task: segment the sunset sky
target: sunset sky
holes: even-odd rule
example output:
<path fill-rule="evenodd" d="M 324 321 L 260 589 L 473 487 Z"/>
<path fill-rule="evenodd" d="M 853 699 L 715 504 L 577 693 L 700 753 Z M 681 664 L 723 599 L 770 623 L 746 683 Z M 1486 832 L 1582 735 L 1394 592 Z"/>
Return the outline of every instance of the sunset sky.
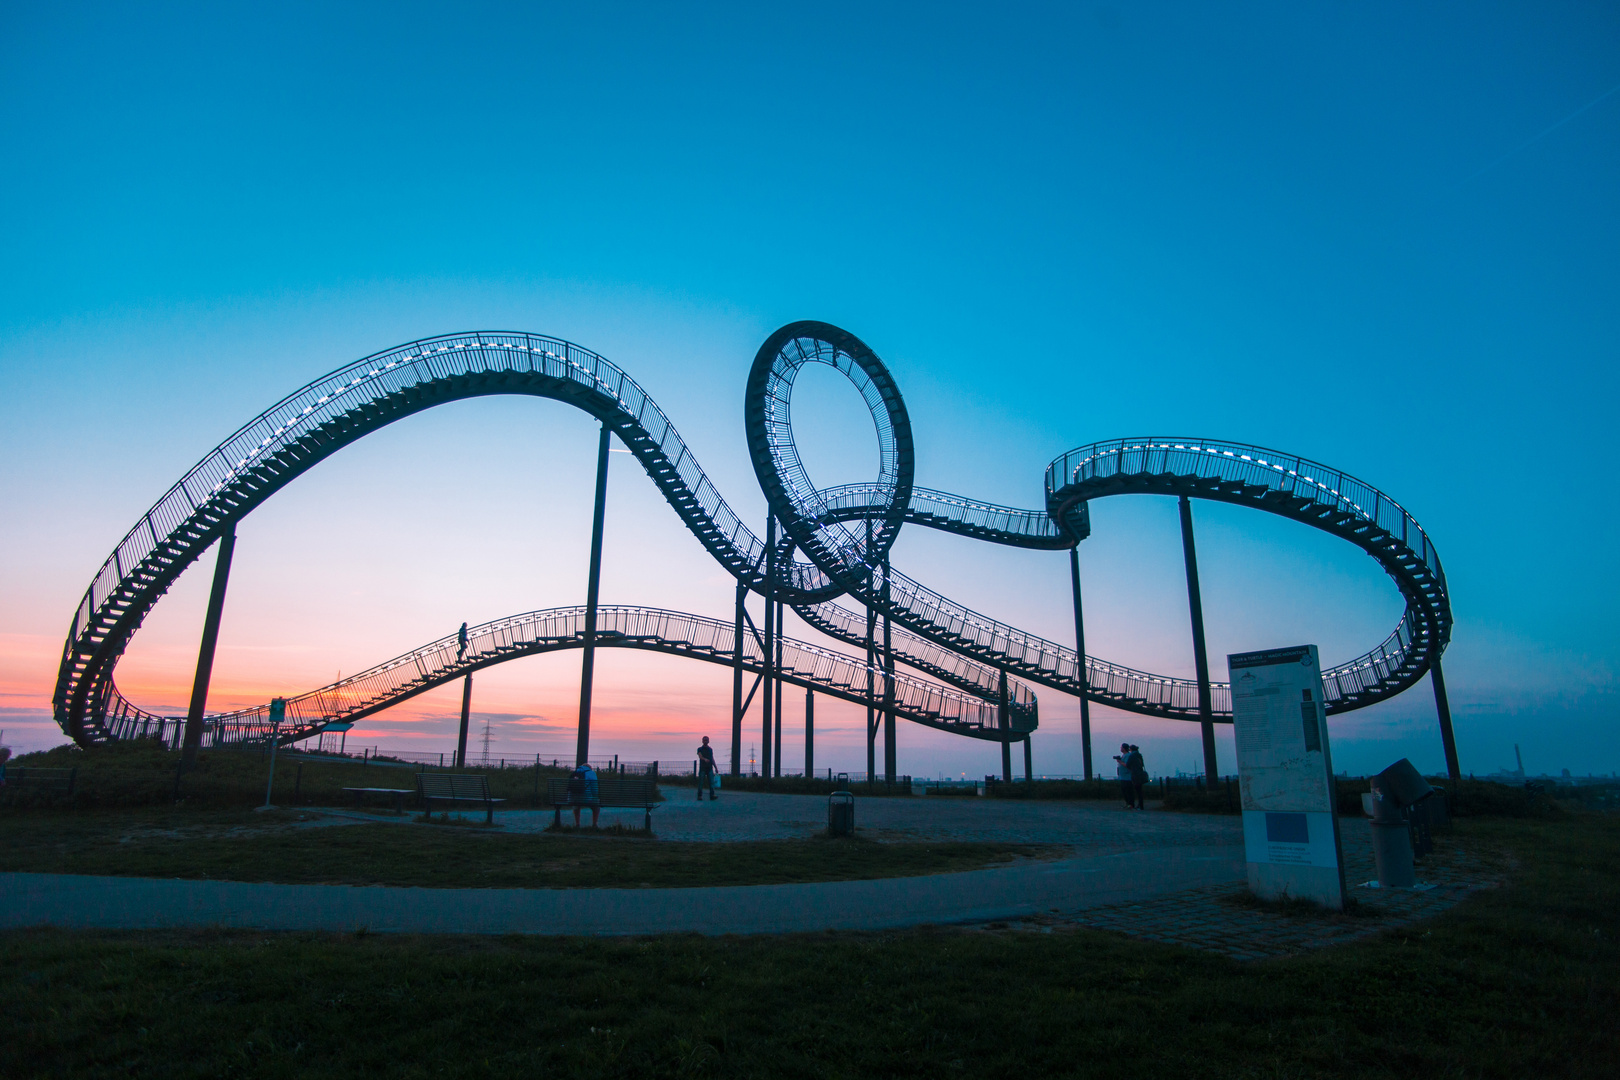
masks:
<path fill-rule="evenodd" d="M 743 385 L 756 348 L 784 322 L 823 319 L 861 336 L 894 371 L 913 419 L 919 485 L 1017 506 L 1041 506 L 1043 469 L 1064 450 L 1106 437 L 1153 434 L 1222 437 L 1296 452 L 1353 473 L 1401 501 L 1428 530 L 1444 560 L 1457 621 L 1446 667 L 1464 772 L 1512 768 L 1516 742 L 1530 771 L 1620 771 L 1614 413 L 1620 318 L 1620 10 L 1576 4 L 1244 4 L 776 5 L 109 5 L 8 3 L 0 17 L 0 542 L 0 730 L 17 751 L 63 742 L 48 703 L 69 620 L 92 575 L 133 522 L 204 453 L 288 392 L 348 361 L 426 335 L 473 329 L 529 330 L 578 342 L 628 370 L 670 415 L 726 498 L 760 528 L 766 510 L 743 443 Z M 326 684 L 474 622 L 584 600 L 596 425 L 568 405 L 530 398 L 488 398 L 436 408 L 370 435 L 297 480 L 241 524 L 209 707 L 239 707 Z M 1217 679 L 1228 653 L 1311 641 L 1337 663 L 1382 641 L 1403 610 L 1396 587 L 1362 552 L 1303 526 L 1220 504 L 1195 504 L 1210 654 Z M 1175 501 L 1144 496 L 1092 503 L 1094 536 L 1083 545 L 1090 653 L 1139 668 L 1190 677 L 1193 666 Z M 594 756 L 688 760 L 701 734 L 729 745 L 730 672 L 687 660 L 608 650 L 598 658 Z M 732 586 L 627 454 L 616 454 L 609 486 L 602 599 L 729 617 Z M 893 550 L 896 568 L 977 610 L 1068 644 L 1073 638 L 1065 554 L 1016 551 L 907 527 Z M 516 661 L 477 677 L 473 720 L 498 755 L 573 753 L 578 652 Z M 212 566 L 210 552 L 163 598 L 117 669 L 120 687 L 147 709 L 184 712 Z M 875 435 L 853 388 L 813 370 L 794 397 L 795 432 L 818 484 L 875 476 Z M 1406 755 L 1427 771 L 1444 767 L 1428 680 L 1395 700 L 1332 720 L 1335 765 L 1365 773 Z M 460 689 L 451 685 L 360 723 L 349 742 L 420 751 L 451 750 Z M 1199 769 L 1197 726 L 1093 709 L 1099 761 L 1124 738 L 1141 745 L 1154 773 Z M 975 776 L 1000 769 L 997 747 L 902 724 L 901 772 Z M 1079 772 L 1078 703 L 1042 690 L 1036 772 Z M 865 768 L 857 710 L 817 702 L 817 765 Z M 784 766 L 802 765 L 802 691 L 787 690 Z M 1221 770 L 1234 769 L 1229 729 L 1221 729 Z"/>

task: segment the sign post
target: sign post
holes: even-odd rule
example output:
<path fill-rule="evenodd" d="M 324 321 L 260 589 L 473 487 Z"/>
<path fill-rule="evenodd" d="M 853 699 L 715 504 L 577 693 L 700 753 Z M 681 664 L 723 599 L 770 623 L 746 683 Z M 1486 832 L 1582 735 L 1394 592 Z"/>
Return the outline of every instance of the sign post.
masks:
<path fill-rule="evenodd" d="M 346 737 L 347 731 L 352 729 L 352 723 L 345 722 L 328 724 L 322 731 L 322 734 L 329 733 L 340 733 L 340 745 L 339 754 L 344 754 L 346 746 Z"/>
<path fill-rule="evenodd" d="M 269 718 L 272 728 L 270 751 L 270 763 L 265 802 L 261 810 L 273 809 L 271 799 L 273 787 L 274 774 L 279 728 L 285 717 L 285 699 L 279 697 L 271 700 L 269 707 Z"/>
<path fill-rule="evenodd" d="M 1264 899 L 1309 899 L 1337 911 L 1345 908 L 1346 892 L 1336 810 L 1336 789 L 1333 776 L 1317 647 L 1304 646 L 1228 655 L 1248 878 L 1251 892 Z"/>

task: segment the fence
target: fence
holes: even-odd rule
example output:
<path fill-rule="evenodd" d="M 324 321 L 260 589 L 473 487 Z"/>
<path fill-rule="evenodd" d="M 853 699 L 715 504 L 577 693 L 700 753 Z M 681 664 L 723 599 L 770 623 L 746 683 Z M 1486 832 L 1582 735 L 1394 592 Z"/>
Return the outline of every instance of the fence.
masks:
<path fill-rule="evenodd" d="M 451 769 L 456 767 L 454 751 L 438 752 L 404 751 L 372 747 L 362 747 L 345 752 L 305 749 L 295 745 L 281 748 L 283 753 L 303 753 L 313 757 L 346 759 L 358 763 L 413 765 L 418 767 Z M 531 756 L 468 755 L 463 768 L 480 770 L 550 768 L 566 771 L 574 768 L 572 758 L 548 757 L 538 754 Z M 658 775 L 658 762 L 631 762 L 614 757 L 589 760 L 591 767 L 600 773 Z M 264 751 L 269 747 L 266 739 L 224 744 L 215 749 Z"/>

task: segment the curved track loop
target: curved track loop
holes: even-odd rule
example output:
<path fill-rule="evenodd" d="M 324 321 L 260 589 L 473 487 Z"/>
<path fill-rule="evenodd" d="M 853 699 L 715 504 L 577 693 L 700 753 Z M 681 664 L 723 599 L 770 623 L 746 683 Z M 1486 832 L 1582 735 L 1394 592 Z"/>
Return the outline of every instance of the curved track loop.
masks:
<path fill-rule="evenodd" d="M 1045 479 L 1049 511 L 1055 518 L 1087 500 L 1121 494 L 1173 494 L 1227 502 L 1284 516 L 1346 539 L 1371 555 L 1393 579 L 1407 603 L 1402 620 L 1382 643 L 1361 657 L 1322 671 L 1329 712 L 1347 711 L 1399 693 L 1420 679 L 1450 641 L 1452 617 L 1444 573 L 1435 547 L 1414 518 L 1389 496 L 1355 477 L 1316 462 L 1261 447 L 1218 440 L 1159 436 L 1106 441 L 1070 451 L 1049 465 Z M 1196 709 L 1196 683 L 1178 681 L 1173 693 Z M 1218 683 L 1214 689 L 1230 713 L 1230 686 Z"/>
<path fill-rule="evenodd" d="M 886 566 L 887 551 L 905 521 L 1014 547 L 1061 549 L 1077 544 L 1090 531 L 1085 499 L 1136 490 L 1216 498 L 1277 512 L 1353 539 L 1389 570 L 1408 599 L 1407 618 L 1379 649 L 1328 672 L 1329 711 L 1345 711 L 1400 691 L 1421 675 L 1449 637 L 1450 615 L 1437 555 L 1411 517 L 1375 489 L 1308 463 L 1251 475 L 1220 460 L 1253 461 L 1200 442 L 1183 459 L 1129 456 L 1140 449 L 1186 450 L 1186 439 L 1161 448 L 1130 440 L 1074 450 L 1048 468 L 1046 511 L 1018 510 L 913 487 L 909 419 L 888 369 L 857 338 L 824 323 L 798 323 L 777 331 L 756 356 L 747 403 L 750 452 L 771 506 L 786 531 L 770 591 L 818 629 L 843 642 L 865 647 L 867 615 L 832 602 L 843 593 L 901 625 L 892 638 L 895 659 L 955 689 L 896 674 L 900 716 L 981 739 L 1019 738 L 1036 725 L 1036 701 L 1028 687 L 1010 682 L 1013 726 L 992 733 L 983 716 L 994 709 L 1001 672 L 1133 712 L 1196 719 L 1196 685 L 1085 657 L 1083 672 L 1075 652 L 960 606 Z M 198 464 L 135 524 L 97 574 L 74 615 L 53 699 L 63 730 L 81 744 L 139 734 L 158 718 L 123 699 L 112 679 L 117 660 L 157 598 L 228 528 L 292 479 L 347 444 L 393 421 L 445 402 L 484 395 L 525 394 L 565 401 L 603 421 L 631 451 L 692 533 L 725 569 L 752 591 L 766 593 L 764 544 L 722 499 L 662 410 L 621 369 L 588 350 L 554 338 L 520 333 L 466 333 L 413 342 L 359 361 L 308 384 L 242 428 Z M 789 428 L 792 375 L 810 361 L 830 364 L 851 378 L 871 408 L 882 452 L 879 482 L 816 490 L 799 462 Z M 731 639 L 731 625 L 654 608 L 603 608 L 652 629 L 601 642 L 715 659 L 718 641 Z M 865 662 L 795 642 L 807 666 L 783 677 L 839 696 L 844 669 L 818 676 L 816 664 L 844 665 L 866 680 Z M 474 666 L 579 644 L 562 631 L 549 635 L 536 629 L 526 645 L 499 648 Z M 209 718 L 209 742 L 251 729 L 250 711 Z M 471 669 L 463 665 L 433 682 L 366 696 L 370 712 Z M 296 700 L 338 702 L 348 681 Z M 383 677 L 421 649 L 356 679 Z M 569 608 L 514 618 L 568 620 Z M 1224 686 L 1217 691 L 1217 719 L 1230 717 Z M 1301 469 L 1335 483 L 1300 482 Z"/>

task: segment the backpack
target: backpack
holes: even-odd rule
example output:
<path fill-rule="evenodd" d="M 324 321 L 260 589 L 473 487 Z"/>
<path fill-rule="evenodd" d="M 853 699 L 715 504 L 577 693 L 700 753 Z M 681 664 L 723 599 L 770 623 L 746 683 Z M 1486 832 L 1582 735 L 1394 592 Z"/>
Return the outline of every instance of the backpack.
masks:
<path fill-rule="evenodd" d="M 583 770 L 576 770 L 570 776 L 567 791 L 572 796 L 583 796 L 586 792 L 586 780 Z"/>

